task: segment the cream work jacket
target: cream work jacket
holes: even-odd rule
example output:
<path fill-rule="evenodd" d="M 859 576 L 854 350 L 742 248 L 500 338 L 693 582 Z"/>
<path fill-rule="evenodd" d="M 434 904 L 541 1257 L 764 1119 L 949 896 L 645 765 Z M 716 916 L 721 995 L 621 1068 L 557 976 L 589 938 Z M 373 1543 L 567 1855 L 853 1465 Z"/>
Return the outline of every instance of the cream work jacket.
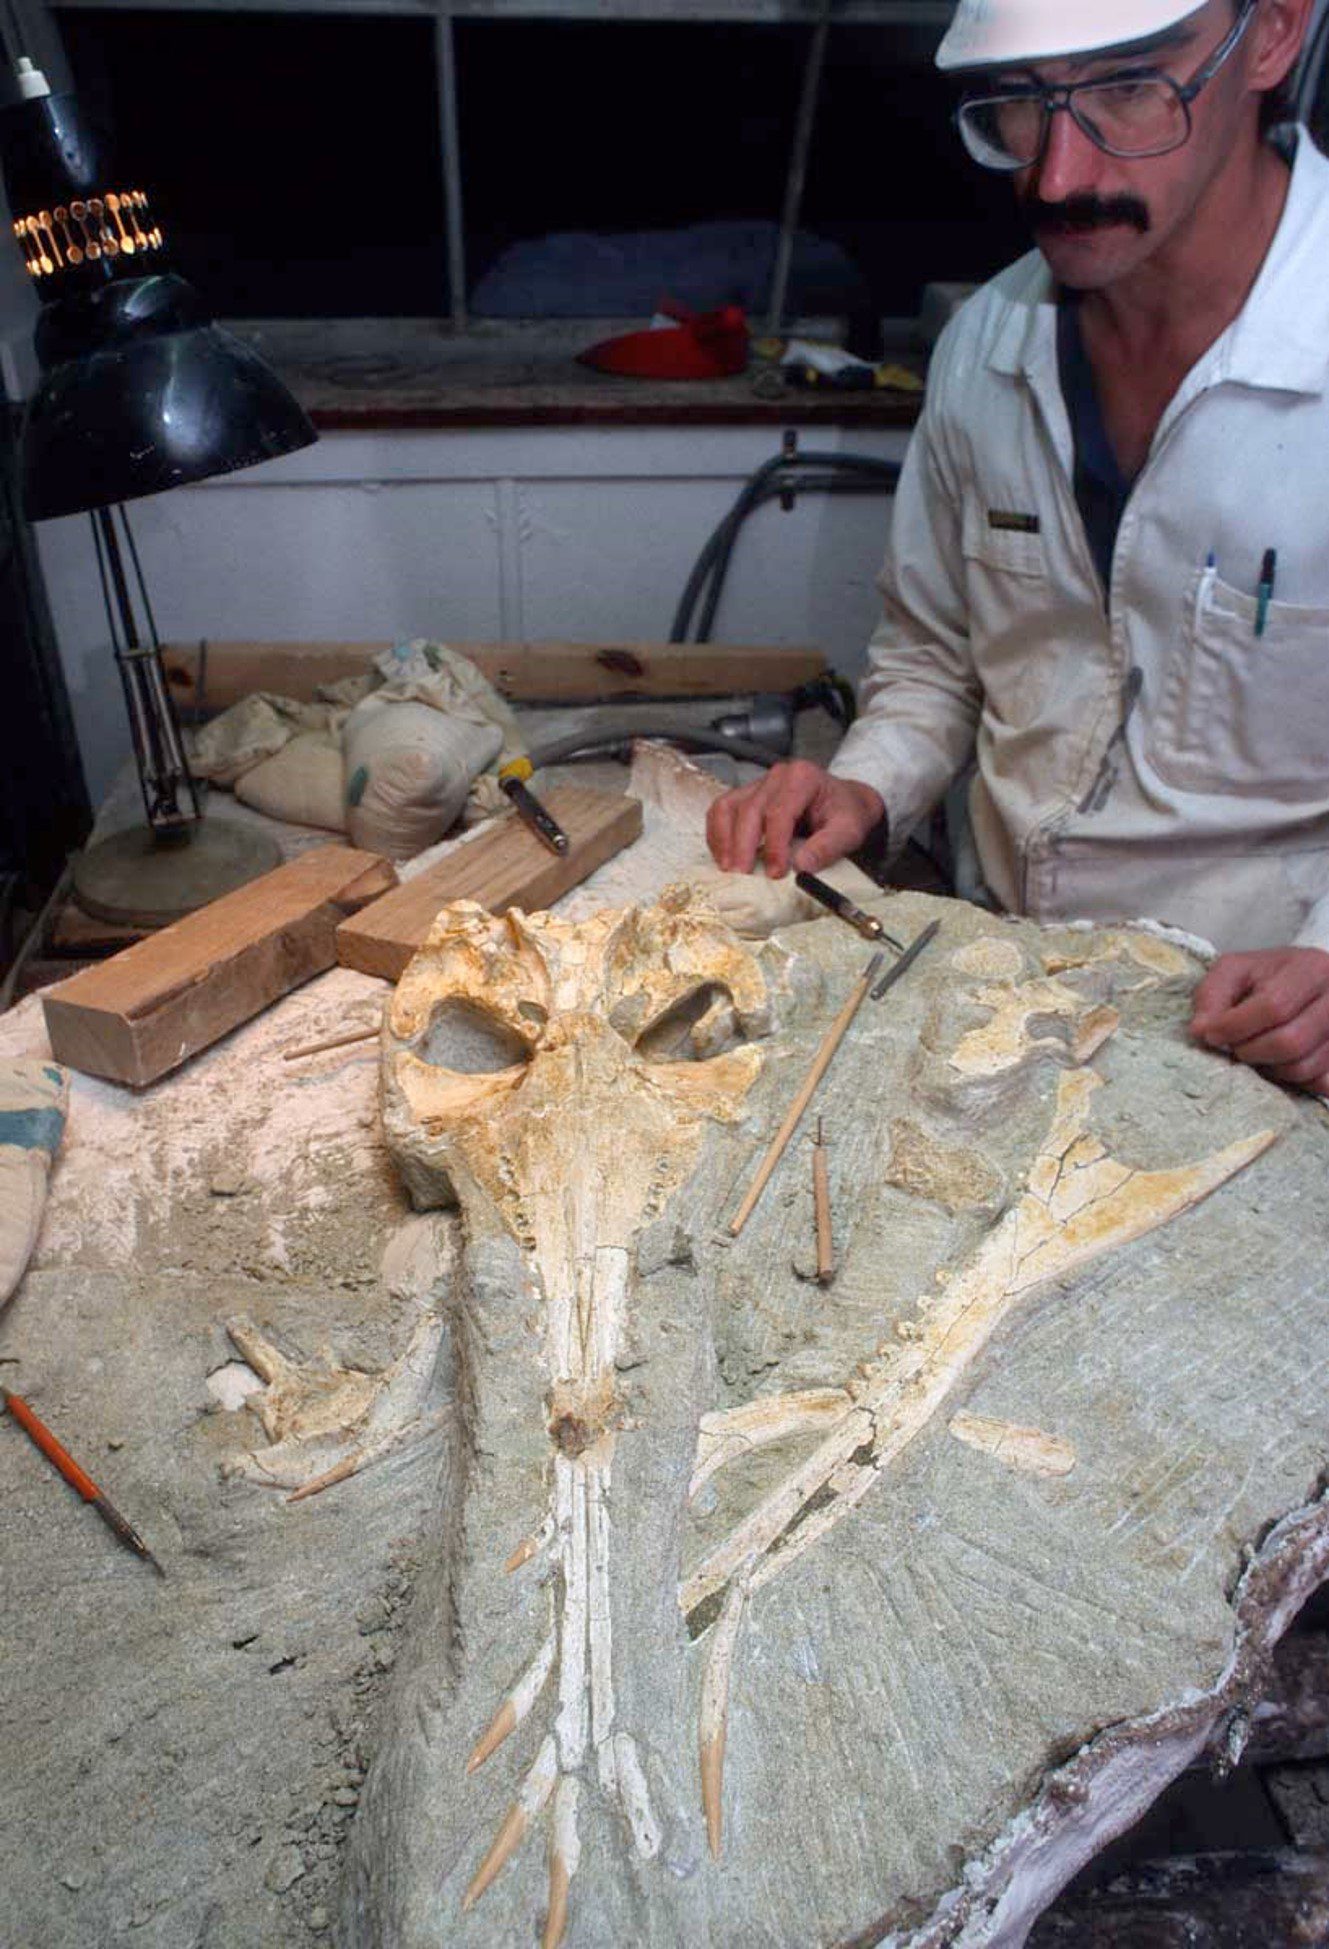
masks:
<path fill-rule="evenodd" d="M 881 586 L 886 614 L 871 643 L 860 714 L 831 768 L 876 788 L 899 835 L 926 815 L 973 756 L 977 766 L 969 802 L 981 866 L 999 904 L 1042 919 L 1155 917 L 1230 948 L 1300 943 L 1329 947 L 1329 163 L 1302 130 L 1281 222 L 1244 310 L 1191 371 L 1166 410 L 1122 518 L 1108 591 L 1102 588 L 1072 488 L 1073 440 L 1057 367 L 1055 287 L 1039 254 L 1028 255 L 971 298 L 941 337 L 896 499 Z M 1274 591 L 1259 635 L 1257 589 L 1266 549 L 1277 550 Z"/>

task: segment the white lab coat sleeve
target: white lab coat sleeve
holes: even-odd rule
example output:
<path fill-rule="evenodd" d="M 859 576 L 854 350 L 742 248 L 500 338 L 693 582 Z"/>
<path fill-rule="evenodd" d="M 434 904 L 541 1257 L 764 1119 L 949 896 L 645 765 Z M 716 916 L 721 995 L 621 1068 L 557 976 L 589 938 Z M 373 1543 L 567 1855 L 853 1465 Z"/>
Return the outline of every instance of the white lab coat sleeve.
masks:
<path fill-rule="evenodd" d="M 1297 933 L 1293 945 L 1316 947 L 1329 952 L 1329 890 L 1322 897 L 1311 905 Z"/>
<path fill-rule="evenodd" d="M 869 784 L 884 800 L 893 841 L 898 844 L 930 812 L 971 757 L 981 702 L 968 629 L 958 468 L 947 450 L 944 427 L 929 403 L 914 433 L 895 498 L 885 563 L 878 580 L 885 612 L 868 646 L 868 671 L 859 691 L 860 714 L 830 764 L 833 775 Z"/>

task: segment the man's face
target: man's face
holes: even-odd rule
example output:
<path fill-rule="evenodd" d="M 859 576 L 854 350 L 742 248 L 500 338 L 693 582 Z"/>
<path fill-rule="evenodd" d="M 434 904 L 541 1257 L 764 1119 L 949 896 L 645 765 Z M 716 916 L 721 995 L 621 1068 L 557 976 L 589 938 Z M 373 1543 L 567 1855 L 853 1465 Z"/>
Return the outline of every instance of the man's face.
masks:
<path fill-rule="evenodd" d="M 1254 127 L 1246 82 L 1247 38 L 1191 104 L 1192 132 L 1185 145 L 1164 155 L 1144 158 L 1117 158 L 1098 148 L 1065 111 L 1053 113 L 1042 158 L 1014 178 L 1017 196 L 1050 269 L 1061 284 L 1084 290 L 1103 289 L 1144 265 L 1187 222 L 1236 142 L 1253 139 Z M 1167 74 L 1184 86 L 1204 66 L 1234 24 L 1233 0 L 1211 0 L 1144 51 L 1120 50 L 1000 72 L 1001 86 L 1033 78 L 1053 86 L 1136 74 L 1147 70 Z"/>

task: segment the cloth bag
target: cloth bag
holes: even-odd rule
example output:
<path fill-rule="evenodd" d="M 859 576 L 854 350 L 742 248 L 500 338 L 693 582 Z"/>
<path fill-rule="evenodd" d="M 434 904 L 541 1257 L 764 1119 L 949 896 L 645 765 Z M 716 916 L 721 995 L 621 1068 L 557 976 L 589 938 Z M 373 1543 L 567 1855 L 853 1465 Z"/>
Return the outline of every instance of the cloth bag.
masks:
<path fill-rule="evenodd" d="M 52 1162 L 61 1141 L 68 1115 L 69 1074 L 55 1062 L 24 1059 L 0 1061 L 0 1307 L 10 1298 L 23 1275 L 40 1230 Z"/>
<path fill-rule="evenodd" d="M 382 683 L 353 708 L 342 731 L 347 833 L 354 845 L 398 859 L 412 857 L 446 833 L 459 817 L 477 778 L 491 768 L 525 753 L 513 713 L 468 658 L 439 644 L 417 639 L 381 654 L 374 662 Z"/>

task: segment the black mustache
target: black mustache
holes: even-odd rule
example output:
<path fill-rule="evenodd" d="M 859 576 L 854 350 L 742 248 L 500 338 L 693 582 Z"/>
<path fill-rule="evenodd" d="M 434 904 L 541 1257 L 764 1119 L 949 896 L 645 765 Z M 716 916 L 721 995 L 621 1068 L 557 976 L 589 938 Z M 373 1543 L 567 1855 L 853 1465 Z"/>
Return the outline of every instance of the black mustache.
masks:
<path fill-rule="evenodd" d="M 1150 230 L 1151 220 L 1147 206 L 1138 198 L 1125 194 L 1102 198 L 1085 191 L 1058 202 L 1047 202 L 1035 196 L 1026 201 L 1025 210 L 1036 232 L 1057 234 L 1083 233 L 1121 224 L 1130 225 L 1143 235 Z"/>

